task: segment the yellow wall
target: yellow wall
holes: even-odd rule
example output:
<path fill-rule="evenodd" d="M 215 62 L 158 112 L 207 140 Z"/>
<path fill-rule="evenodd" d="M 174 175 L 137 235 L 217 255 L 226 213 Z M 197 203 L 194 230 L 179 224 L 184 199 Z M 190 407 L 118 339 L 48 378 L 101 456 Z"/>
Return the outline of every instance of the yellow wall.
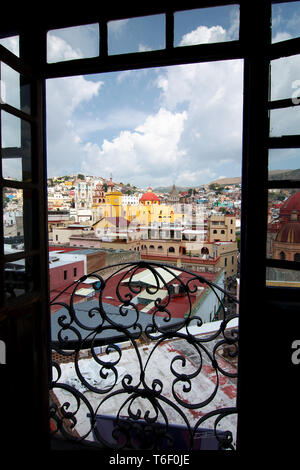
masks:
<path fill-rule="evenodd" d="M 129 221 L 136 220 L 138 224 L 144 225 L 148 225 L 151 223 L 159 222 L 172 223 L 182 220 L 182 214 L 176 214 L 172 205 L 167 205 L 151 204 L 147 205 L 141 204 L 137 206 L 129 205 L 122 205 L 122 193 L 118 191 L 113 191 L 111 192 L 107 192 L 105 196 L 105 203 L 101 204 L 93 205 L 93 211 L 99 211 L 99 207 L 103 207 L 103 217 L 123 217 Z M 98 225 L 94 226 L 97 228 Z"/>

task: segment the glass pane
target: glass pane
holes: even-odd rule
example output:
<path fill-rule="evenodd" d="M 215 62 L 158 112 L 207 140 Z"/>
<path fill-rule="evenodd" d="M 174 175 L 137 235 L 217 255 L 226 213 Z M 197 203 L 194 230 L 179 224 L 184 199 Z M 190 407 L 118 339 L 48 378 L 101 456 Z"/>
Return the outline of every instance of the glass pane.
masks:
<path fill-rule="evenodd" d="M 110 55 L 117 54 L 148 51 L 151 50 L 157 50 L 165 48 L 165 15 L 154 15 L 140 18 L 133 18 L 122 20 L 112 21 L 108 23 L 108 51 Z"/>
<path fill-rule="evenodd" d="M 270 111 L 270 137 L 278 137 L 286 135 L 295 135 L 299 134 L 300 130 L 300 107 L 296 106 L 294 107 L 279 109 L 275 109 Z"/>
<path fill-rule="evenodd" d="M 5 285 L 4 290 L 6 299 L 8 302 L 13 299 L 20 296 L 33 290 L 33 264 L 31 258 L 27 259 L 24 258 L 11 262 L 5 264 Z"/>
<path fill-rule="evenodd" d="M 30 113 L 31 104 L 30 101 L 30 85 L 28 81 L 22 76 L 17 72 L 6 64 L 2 62 L 0 71 L 1 83 L 0 89 L 1 95 L 1 102 L 4 104 L 8 104 L 27 113 Z"/>
<path fill-rule="evenodd" d="M 272 5 L 272 43 L 283 41 L 290 39 L 299 37 L 300 27 L 300 1 L 294 2 L 280 3 Z"/>
<path fill-rule="evenodd" d="M 280 287 L 293 287 L 300 288 L 300 271 L 296 270 L 284 269 L 271 267 L 267 267 L 266 272 L 266 285 L 271 287 L 275 286 Z"/>
<path fill-rule="evenodd" d="M 290 148 L 286 149 L 269 149 L 269 180 L 280 180 L 284 179 L 293 180 L 300 180 L 300 148 Z"/>
<path fill-rule="evenodd" d="M 47 34 L 47 63 L 53 63 L 68 60 L 95 57 L 99 55 L 99 24 L 90 24 L 86 25 L 52 30 Z"/>
<path fill-rule="evenodd" d="M 267 243 L 267 258 L 274 259 L 289 261 L 300 261 L 300 189 L 270 189 L 268 193 L 268 220 Z"/>
<path fill-rule="evenodd" d="M 271 100 L 275 100 L 292 98 L 295 105 L 300 103 L 300 55 L 294 55 L 296 56 L 284 57 L 271 61 Z"/>
<path fill-rule="evenodd" d="M 2 38 L 0 40 L 0 45 L 1 45 L 17 56 L 19 57 L 19 36 L 14 36 L 10 37 Z"/>
<path fill-rule="evenodd" d="M 7 179 L 30 181 L 31 179 L 31 125 L 26 121 L 20 119 L 2 110 L 1 115 L 1 141 L 2 167 L 3 177 Z"/>
<path fill-rule="evenodd" d="M 3 217 L 4 253 L 8 254 L 20 252 L 31 249 L 33 244 L 32 242 L 34 235 L 32 232 L 32 191 L 6 187 L 3 190 Z"/>
<path fill-rule="evenodd" d="M 239 5 L 232 5 L 230 6 L 209 8 L 190 10 L 175 13 L 174 18 L 174 46 L 183 46 L 207 43 L 214 43 L 230 41 L 239 39 Z"/>
<path fill-rule="evenodd" d="M 12 188 L 3 188 L 3 216 L 4 238 L 4 253 L 7 254 L 24 251 L 24 237 L 23 214 L 23 190 Z"/>

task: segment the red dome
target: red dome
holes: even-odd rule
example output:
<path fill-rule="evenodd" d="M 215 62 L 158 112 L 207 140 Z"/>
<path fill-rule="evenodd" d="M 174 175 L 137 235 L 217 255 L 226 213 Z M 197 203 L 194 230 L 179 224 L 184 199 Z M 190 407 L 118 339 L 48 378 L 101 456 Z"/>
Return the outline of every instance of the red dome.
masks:
<path fill-rule="evenodd" d="M 160 202 L 160 200 L 155 193 L 152 192 L 152 188 L 149 187 L 147 192 L 143 194 L 139 201 L 143 203 L 144 202 L 148 201 L 153 202 Z"/>
<path fill-rule="evenodd" d="M 282 220 L 286 220 L 286 221 L 290 220 L 290 216 L 292 212 L 297 212 L 298 217 L 297 218 L 299 221 L 300 207 L 300 191 L 298 191 L 290 196 L 281 206 L 279 215 Z"/>
<path fill-rule="evenodd" d="M 277 234 L 276 239 L 277 242 L 298 243 L 300 243 L 300 223 L 296 222 L 290 222 L 283 225 Z"/>

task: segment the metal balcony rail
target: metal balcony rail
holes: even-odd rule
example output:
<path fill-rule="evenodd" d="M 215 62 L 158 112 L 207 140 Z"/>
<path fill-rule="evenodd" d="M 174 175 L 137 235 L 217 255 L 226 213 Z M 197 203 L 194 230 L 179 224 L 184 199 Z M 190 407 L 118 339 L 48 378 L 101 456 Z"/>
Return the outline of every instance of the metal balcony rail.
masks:
<path fill-rule="evenodd" d="M 101 270 L 82 277 L 66 288 L 51 300 L 51 322 L 53 373 L 50 394 L 50 421 L 52 437 L 88 442 L 100 447 L 119 449 L 191 450 L 196 449 L 235 449 L 237 412 L 235 399 L 236 395 L 238 340 L 238 315 L 234 308 L 238 303 L 235 296 L 225 290 L 221 283 L 225 279 L 217 275 L 217 280 L 170 265 L 142 260 L 110 266 L 115 271 L 104 279 Z M 218 308 L 212 321 L 207 321 L 208 309 L 212 308 L 213 300 Z M 82 288 L 86 295 L 93 295 L 86 301 L 82 301 Z"/>

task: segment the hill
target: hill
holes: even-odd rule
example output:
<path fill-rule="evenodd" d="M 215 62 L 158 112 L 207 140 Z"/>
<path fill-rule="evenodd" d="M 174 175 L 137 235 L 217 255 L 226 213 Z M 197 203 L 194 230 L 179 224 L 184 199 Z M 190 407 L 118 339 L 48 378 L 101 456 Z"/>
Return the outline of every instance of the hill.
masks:
<path fill-rule="evenodd" d="M 300 169 L 297 169 L 293 170 L 271 170 L 269 173 L 269 179 L 272 180 L 282 180 L 287 179 L 296 180 L 300 180 Z M 241 183 L 241 177 L 233 177 L 231 178 L 221 178 L 210 182 L 209 184 L 218 184 L 222 185 L 239 184 Z"/>
<path fill-rule="evenodd" d="M 270 172 L 270 180 L 282 180 L 287 179 L 296 180 L 300 180 L 300 169 L 297 169 L 293 170 L 275 170 L 274 172 Z"/>
<path fill-rule="evenodd" d="M 170 193 L 173 187 L 174 186 L 170 186 L 166 187 L 157 187 L 152 190 L 156 193 Z M 179 192 L 188 191 L 188 189 L 191 187 L 184 187 L 175 185 L 176 190 Z"/>

